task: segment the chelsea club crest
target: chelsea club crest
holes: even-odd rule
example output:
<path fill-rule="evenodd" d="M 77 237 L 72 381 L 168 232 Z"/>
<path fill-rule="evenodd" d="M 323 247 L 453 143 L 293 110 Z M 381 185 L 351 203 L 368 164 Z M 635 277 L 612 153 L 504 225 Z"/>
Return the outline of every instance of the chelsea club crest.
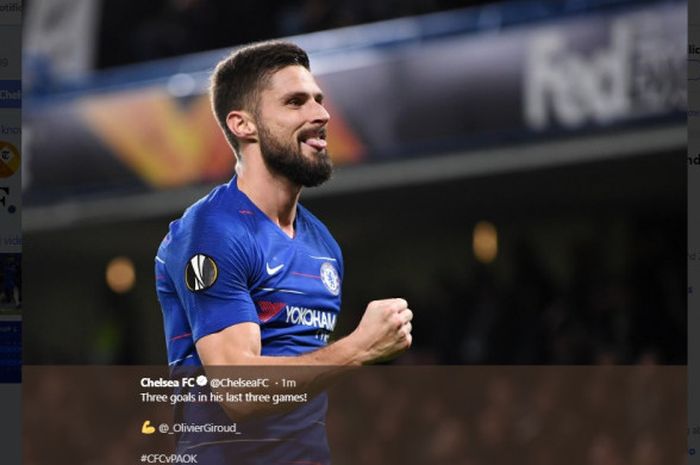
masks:
<path fill-rule="evenodd" d="M 333 265 L 329 262 L 325 262 L 321 265 L 320 272 L 321 280 L 324 285 L 328 290 L 332 294 L 337 296 L 340 291 L 340 279 L 337 271 Z"/>

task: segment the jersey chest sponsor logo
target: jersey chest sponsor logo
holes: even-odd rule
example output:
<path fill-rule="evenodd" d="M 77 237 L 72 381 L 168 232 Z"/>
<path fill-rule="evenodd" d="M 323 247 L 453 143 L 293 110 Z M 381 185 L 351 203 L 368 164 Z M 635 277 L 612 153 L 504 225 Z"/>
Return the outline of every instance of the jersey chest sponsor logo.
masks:
<path fill-rule="evenodd" d="M 298 325 L 333 331 L 336 324 L 337 315 L 333 313 L 321 310 L 289 305 L 283 302 L 257 301 L 258 315 L 261 322 L 265 323 L 275 318 L 284 309 L 284 313 L 285 323 L 289 324 Z"/>
<path fill-rule="evenodd" d="M 215 283 L 218 276 L 218 268 L 214 260 L 209 256 L 202 254 L 195 254 L 188 262 L 185 271 L 185 282 L 188 289 L 193 292 L 199 292 L 208 289 Z"/>
<path fill-rule="evenodd" d="M 286 306 L 286 323 L 288 323 L 317 328 L 324 329 L 328 331 L 333 331 L 336 323 L 337 316 L 332 313 L 320 310 L 294 306 Z"/>

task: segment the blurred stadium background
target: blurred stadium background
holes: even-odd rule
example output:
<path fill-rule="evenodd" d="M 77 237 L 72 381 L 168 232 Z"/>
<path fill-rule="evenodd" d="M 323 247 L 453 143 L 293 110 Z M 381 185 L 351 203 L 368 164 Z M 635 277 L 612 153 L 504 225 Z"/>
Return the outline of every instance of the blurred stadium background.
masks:
<path fill-rule="evenodd" d="M 686 2 L 607 0 L 480 2 L 461 0 L 364 1 L 336 0 L 240 1 L 26 0 L 24 50 L 23 183 L 25 363 L 163 364 L 166 360 L 160 312 L 154 290 L 153 255 L 170 222 L 214 185 L 231 178 L 234 160 L 209 111 L 205 87 L 212 66 L 234 47 L 254 40 L 289 37 L 310 51 L 312 67 L 328 97 L 332 120 L 329 138 L 338 173 L 326 187 L 305 192 L 302 202 L 327 224 L 343 248 L 346 266 L 339 336 L 353 328 L 369 299 L 405 295 L 415 312 L 415 347 L 400 360 L 405 363 L 474 364 L 685 364 L 686 358 L 686 235 Z"/>

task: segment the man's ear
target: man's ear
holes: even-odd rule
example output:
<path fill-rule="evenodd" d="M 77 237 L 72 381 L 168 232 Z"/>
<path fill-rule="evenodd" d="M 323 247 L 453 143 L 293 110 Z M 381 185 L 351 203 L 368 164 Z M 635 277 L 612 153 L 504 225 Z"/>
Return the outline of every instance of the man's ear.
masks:
<path fill-rule="evenodd" d="M 257 128 L 252 117 L 248 112 L 242 111 L 232 111 L 227 114 L 226 123 L 228 128 L 238 139 L 246 140 L 257 141 Z"/>

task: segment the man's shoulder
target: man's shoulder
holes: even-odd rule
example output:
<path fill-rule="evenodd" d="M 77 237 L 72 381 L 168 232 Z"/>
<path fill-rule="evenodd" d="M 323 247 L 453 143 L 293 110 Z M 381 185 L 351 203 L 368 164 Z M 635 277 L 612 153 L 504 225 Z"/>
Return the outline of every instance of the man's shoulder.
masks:
<path fill-rule="evenodd" d="M 217 186 L 213 190 L 186 209 L 182 216 L 171 223 L 168 238 L 171 247 L 196 248 L 206 245 L 220 247 L 233 242 L 248 242 L 251 236 L 250 232 L 254 225 L 253 215 L 241 197 L 240 192 L 228 183 Z"/>
<path fill-rule="evenodd" d="M 200 228 L 223 228 L 237 230 L 242 230 L 249 225 L 253 216 L 245 197 L 236 187 L 234 181 L 217 186 L 206 195 L 190 206 L 179 220 L 189 227 Z"/>

